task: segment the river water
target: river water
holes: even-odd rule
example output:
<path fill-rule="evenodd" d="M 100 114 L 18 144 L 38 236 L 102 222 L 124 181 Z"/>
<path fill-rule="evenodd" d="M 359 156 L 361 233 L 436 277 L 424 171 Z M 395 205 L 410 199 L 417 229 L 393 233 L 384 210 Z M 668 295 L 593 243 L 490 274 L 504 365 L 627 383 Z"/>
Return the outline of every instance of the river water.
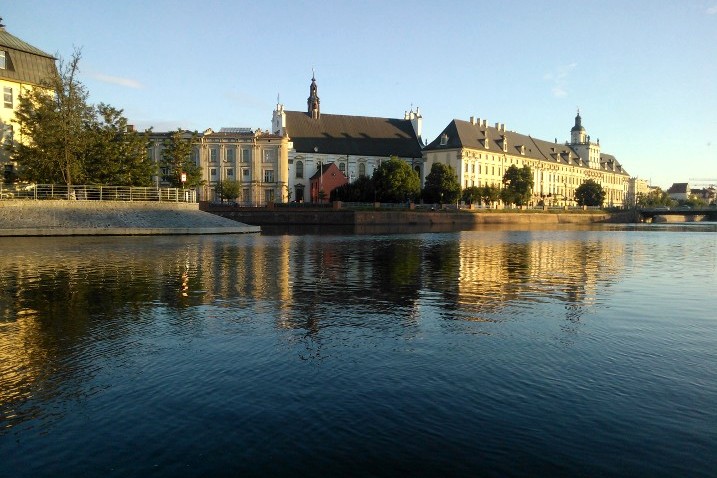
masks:
<path fill-rule="evenodd" d="M 490 227 L 473 231 L 399 234 L 283 234 L 224 236 L 89 238 L 0 238 L 0 476 L 594 476 L 714 476 L 717 459 L 717 225 L 713 224 L 518 229 Z"/>

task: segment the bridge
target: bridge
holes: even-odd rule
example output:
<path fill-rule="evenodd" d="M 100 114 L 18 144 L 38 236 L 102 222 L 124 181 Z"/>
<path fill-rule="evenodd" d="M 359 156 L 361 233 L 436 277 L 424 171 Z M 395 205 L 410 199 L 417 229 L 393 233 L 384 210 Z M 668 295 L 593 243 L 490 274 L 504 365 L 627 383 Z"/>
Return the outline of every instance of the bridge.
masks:
<path fill-rule="evenodd" d="M 638 208 L 637 211 L 642 221 L 652 222 L 656 216 L 674 216 L 693 217 L 697 220 L 717 221 L 717 207 L 713 206 L 701 207 L 697 208 L 681 207 L 680 206 L 672 208 L 664 207 L 642 208 Z"/>

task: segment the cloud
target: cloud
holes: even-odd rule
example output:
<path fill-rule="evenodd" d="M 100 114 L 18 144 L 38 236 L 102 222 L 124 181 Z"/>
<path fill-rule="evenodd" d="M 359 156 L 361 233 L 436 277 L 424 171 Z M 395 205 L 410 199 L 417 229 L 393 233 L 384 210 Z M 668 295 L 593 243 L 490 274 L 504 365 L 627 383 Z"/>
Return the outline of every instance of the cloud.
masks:
<path fill-rule="evenodd" d="M 141 83 L 135 80 L 127 78 L 118 77 L 107 75 L 100 73 L 92 73 L 90 76 L 96 80 L 106 83 L 112 84 L 129 88 L 140 89 L 144 87 Z"/>
<path fill-rule="evenodd" d="M 554 97 L 560 98 L 568 96 L 567 83 L 567 79 L 573 70 L 577 67 L 577 63 L 574 62 L 569 64 L 559 66 L 552 72 L 546 73 L 543 78 L 546 81 L 552 83 L 551 91 Z"/>
<path fill-rule="evenodd" d="M 706 9 L 706 14 L 710 15 L 714 15 L 717 14 L 717 5 L 716 5 Z"/>

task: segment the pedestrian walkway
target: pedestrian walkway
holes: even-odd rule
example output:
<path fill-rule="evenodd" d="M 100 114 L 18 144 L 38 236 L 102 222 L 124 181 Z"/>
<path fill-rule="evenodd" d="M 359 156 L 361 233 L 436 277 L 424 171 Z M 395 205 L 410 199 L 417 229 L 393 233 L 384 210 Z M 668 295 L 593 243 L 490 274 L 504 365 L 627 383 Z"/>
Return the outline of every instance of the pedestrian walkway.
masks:
<path fill-rule="evenodd" d="M 12 200 L 0 202 L 0 236 L 55 236 L 78 235 L 151 235 L 259 233 L 261 228 L 249 225 L 198 210 L 198 204 L 174 203 L 68 201 L 55 201 Z"/>

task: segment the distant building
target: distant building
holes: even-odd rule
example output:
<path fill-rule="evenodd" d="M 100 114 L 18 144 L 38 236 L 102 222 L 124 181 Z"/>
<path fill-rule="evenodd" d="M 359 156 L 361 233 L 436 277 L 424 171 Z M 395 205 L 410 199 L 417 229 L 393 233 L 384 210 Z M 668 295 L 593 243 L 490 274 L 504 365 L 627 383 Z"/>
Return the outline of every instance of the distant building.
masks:
<path fill-rule="evenodd" d="M 425 167 L 421 178 L 423 183 L 434 162 L 438 162 L 453 166 L 462 187 L 494 185 L 501 187 L 504 173 L 512 164 L 520 168 L 526 165 L 532 169 L 534 183 L 532 204 L 565 205 L 575 205 L 574 192 L 586 179 L 592 179 L 601 184 L 606 193 L 605 206 L 622 206 L 626 204 L 630 176 L 614 156 L 601 153 L 599 141 L 592 142 L 581 122 L 581 117 L 578 111 L 571 133 L 571 141 L 563 144 L 541 140 L 529 136 L 506 130 L 505 124 L 497 123 L 493 126 L 488 126 L 487 121 L 471 117 L 469 121 L 455 119 L 442 131 L 436 139 L 424 148 Z"/>
<path fill-rule="evenodd" d="M 216 132 L 209 129 L 198 135 L 194 145 L 193 160 L 201 167 L 204 184 L 198 190 L 199 201 L 217 201 L 216 187 L 219 182 L 234 180 L 240 182 L 241 194 L 237 199 L 240 204 L 256 206 L 265 205 L 270 202 L 287 202 L 289 190 L 287 178 L 288 168 L 288 138 L 259 130 L 254 131 L 250 128 L 223 128 Z M 173 133 L 151 133 L 150 140 L 149 157 L 161 166 L 163 144 Z M 166 187 L 171 172 L 165 167 L 155 179 L 157 185 Z M 186 131 L 186 138 L 191 137 L 191 133 Z"/>
<path fill-rule="evenodd" d="M 649 194 L 650 189 L 648 180 L 640 179 L 636 177 L 631 177 L 628 184 L 628 191 L 626 205 L 633 206 L 637 204 L 637 201 L 640 196 L 645 196 Z"/>
<path fill-rule="evenodd" d="M 3 94 L 3 106 L 0 110 L 0 165 L 2 165 L 4 180 L 10 182 L 14 178 L 15 164 L 9 161 L 7 150 L 1 146 L 24 140 L 16 131 L 17 125 L 13 124 L 18 103 L 18 97 L 21 93 L 41 86 L 43 81 L 48 79 L 57 73 L 54 57 L 23 41 L 6 31 L 0 18 L 0 84 Z"/>
<path fill-rule="evenodd" d="M 421 150 L 422 144 L 421 140 L 422 118 L 418 109 L 405 112 L 404 119 L 327 114 L 321 112 L 316 79 L 312 77 L 306 111 L 288 111 L 278 102 L 273 114 L 271 131 L 278 136 L 288 136 L 289 145 L 288 162 L 288 175 L 289 187 L 295 200 L 302 201 L 312 200 L 308 195 L 310 179 L 323 165 L 336 164 L 340 172 L 346 176 L 350 182 L 361 176 L 371 176 L 381 162 L 395 156 L 409 163 L 421 174 L 423 165 Z"/>
<path fill-rule="evenodd" d="M 673 183 L 671 187 L 666 191 L 670 198 L 677 200 L 687 200 L 690 194 L 690 190 L 689 183 Z"/>

